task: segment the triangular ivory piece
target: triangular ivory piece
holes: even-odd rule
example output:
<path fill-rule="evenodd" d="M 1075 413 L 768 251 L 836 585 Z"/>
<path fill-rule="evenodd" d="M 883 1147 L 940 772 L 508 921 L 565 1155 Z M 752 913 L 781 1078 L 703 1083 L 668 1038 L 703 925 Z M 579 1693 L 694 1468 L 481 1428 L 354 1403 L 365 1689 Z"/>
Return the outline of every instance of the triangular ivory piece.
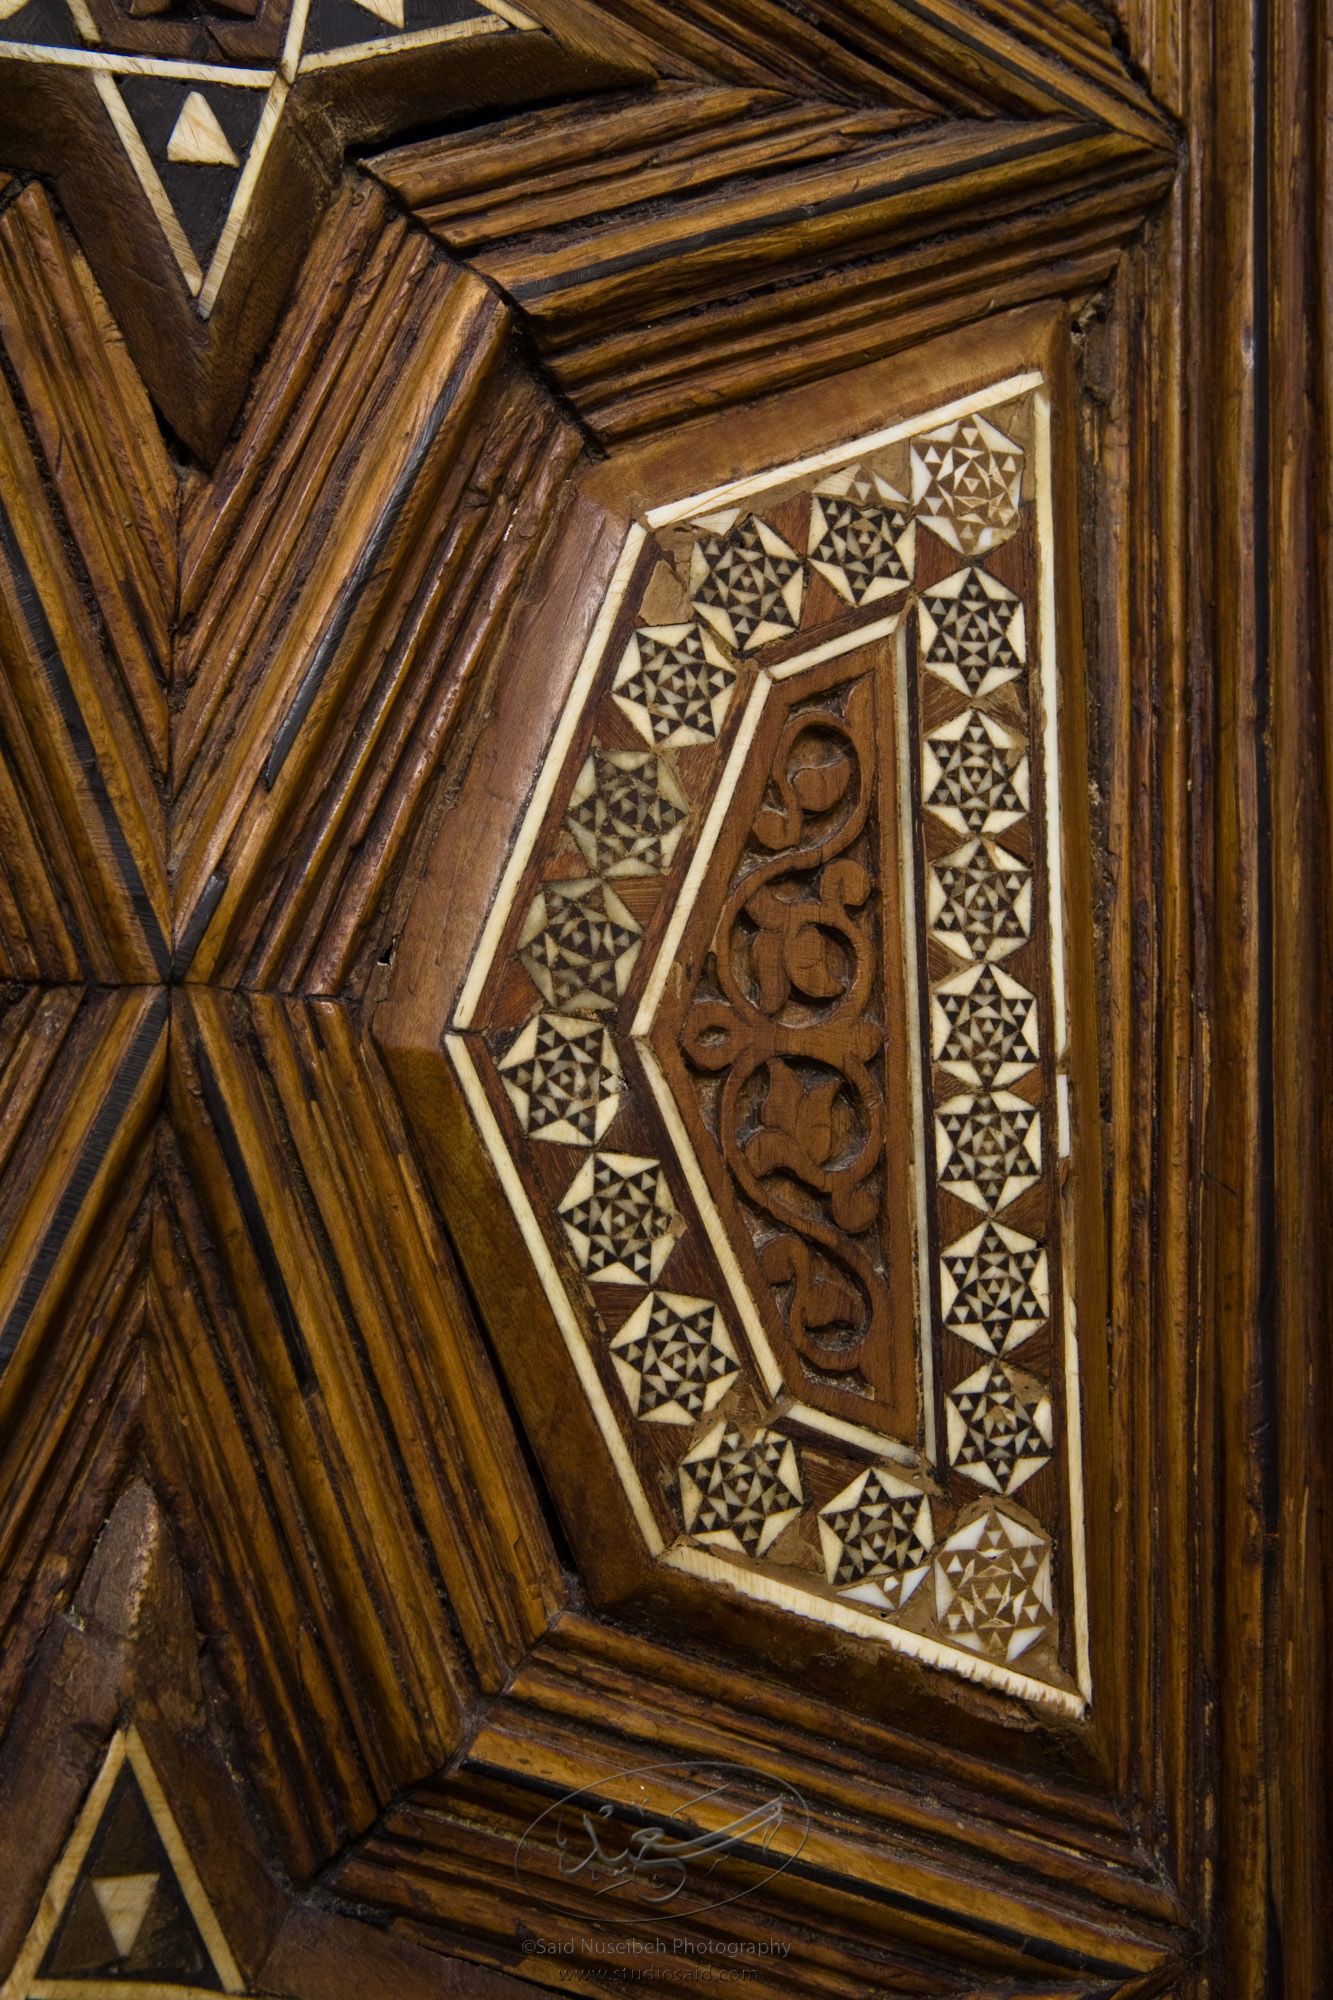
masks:
<path fill-rule="evenodd" d="M 158 1872 L 93 1879 L 91 1887 L 121 1958 L 132 1952 L 160 1878 Z"/>
<path fill-rule="evenodd" d="M 27 2000 L 38 1991 L 51 2000 L 83 2000 L 88 1993 L 183 1990 L 239 1996 L 244 1990 L 243 1980 L 136 1729 L 117 1731 L 44 1893 L 30 1931 L 7 1977 L 0 1979 L 0 2000 Z M 108 1965 L 108 1947 L 114 1948 L 119 1964 Z"/>
<path fill-rule="evenodd" d="M 395 29 L 401 30 L 405 28 L 405 13 L 404 0 L 355 0 L 355 4 Z"/>
<path fill-rule="evenodd" d="M 175 164 L 216 165 L 240 168 L 241 162 L 208 102 L 197 89 L 187 96 L 168 141 L 167 159 Z"/>

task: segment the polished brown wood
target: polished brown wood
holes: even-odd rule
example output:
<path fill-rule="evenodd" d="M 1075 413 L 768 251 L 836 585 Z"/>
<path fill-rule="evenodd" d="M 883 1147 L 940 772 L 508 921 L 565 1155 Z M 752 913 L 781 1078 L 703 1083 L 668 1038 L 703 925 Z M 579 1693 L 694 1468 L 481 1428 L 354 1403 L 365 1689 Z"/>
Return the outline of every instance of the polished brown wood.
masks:
<path fill-rule="evenodd" d="M 636 1985 L 686 1995 L 724 1964 L 770 1995 L 1171 1995 L 1226 2000 L 1327 1992 L 1329 782 L 1327 22 L 1308 0 L 1057 0 L 531 0 L 532 17 L 417 71 L 403 58 L 299 86 L 212 317 L 197 314 L 104 127 L 89 69 L 30 82 L 0 60 L 0 461 L 0 1847 L 0 1976 L 22 1957 L 116 1731 L 133 1726 L 245 1990 L 286 1997 L 605 1989 L 606 1905 L 546 1838 L 523 1839 L 550 1803 L 580 1789 L 619 1827 L 629 1771 L 648 1819 L 685 1809 L 689 1764 L 728 1764 L 747 1810 L 791 1786 L 810 1816 L 800 1855 L 767 1881 L 734 1854 L 718 1866 L 735 1899 L 675 1921 Z M 1081 1337 L 1093 1702 L 1071 1717 L 664 1568 L 644 1548 L 443 1040 L 630 521 L 646 508 L 939 403 L 1032 361 L 1051 385 L 1067 870 L 1079 1162 L 1070 1225 Z M 734 925 L 768 937 L 770 1020 L 794 963 L 816 997 L 835 962 L 755 881 L 835 796 L 834 738 L 865 763 L 890 727 L 846 653 L 823 671 L 822 710 L 769 711 L 725 852 L 685 934 L 668 1053 L 734 1238 L 838 1412 L 907 1226 L 889 1199 L 903 1106 L 865 1085 L 867 1143 L 849 1170 L 845 1099 L 800 1080 L 753 1125 L 706 1095 L 723 1003 L 704 975 Z M 900 1071 L 906 1016 L 879 944 L 838 1063 Z M 900 1329 L 882 1328 L 880 1404 L 916 1408 Z M 793 1150 L 824 1207 L 791 1214 L 766 1180 Z M 178 59 L 186 28 L 137 16 L 110 32 Z M 850 873 L 831 921 L 865 945 L 870 906 Z M 843 860 L 894 872 L 856 823 Z M 1026 1218 L 1057 1197 L 1054 1171 L 1021 1197 Z"/>

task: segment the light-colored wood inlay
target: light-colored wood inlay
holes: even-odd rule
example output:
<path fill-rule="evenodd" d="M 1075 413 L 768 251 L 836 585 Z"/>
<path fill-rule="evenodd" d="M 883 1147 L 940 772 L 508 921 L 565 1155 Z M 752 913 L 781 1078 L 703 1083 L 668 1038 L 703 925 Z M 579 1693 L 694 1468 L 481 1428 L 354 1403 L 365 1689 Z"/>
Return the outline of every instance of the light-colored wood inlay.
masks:
<path fill-rule="evenodd" d="M 187 97 L 168 141 L 167 159 L 179 164 L 218 165 L 239 168 L 241 162 L 206 98 L 196 89 Z"/>
<path fill-rule="evenodd" d="M 211 1958 L 222 1991 L 240 1995 L 245 1985 L 138 1732 L 133 1726 L 115 1732 L 63 1852 L 45 1887 L 36 1917 L 8 1978 L 0 1989 L 0 2000 L 99 2000 L 132 1992 L 138 2000 L 181 2000 L 195 1989 L 158 1983 L 97 1980 L 35 1980 L 35 1975 L 77 1882 L 123 1766 L 129 1763 L 186 1903 Z"/>
<path fill-rule="evenodd" d="M 674 1094 L 649 1044 L 640 1043 L 637 1051 L 676 1151 L 677 1157 L 736 1310 L 744 1326 L 768 1395 L 777 1397 L 782 1387 L 782 1374 L 749 1291 L 685 1127 Z"/>
<path fill-rule="evenodd" d="M 497 17 L 491 20 L 457 23 L 437 28 L 378 38 L 363 45 L 355 44 L 333 50 L 302 54 L 298 63 L 299 73 L 304 74 L 372 59 L 406 50 L 422 48 L 509 31 L 510 23 Z"/>
<path fill-rule="evenodd" d="M 444 1040 L 480 1135 L 511 1207 L 587 1399 L 610 1452 L 640 1530 L 651 1553 L 660 1554 L 665 1544 L 591 1358 L 584 1332 L 548 1250 L 545 1237 L 486 1096 L 467 1042 L 462 1035 L 449 1033 Z"/>
<path fill-rule="evenodd" d="M 203 281 L 202 271 L 139 132 L 127 109 L 113 76 L 102 70 L 94 74 L 95 85 L 187 284 L 193 293 L 198 294 Z"/>
<path fill-rule="evenodd" d="M 61 67 L 72 67 L 119 76 L 147 76 L 168 78 L 174 81 L 212 83 L 245 88 L 268 88 L 275 72 L 152 57 L 109 53 L 101 50 L 57 47 L 48 44 L 0 43 L 0 61 L 13 59 Z"/>
<path fill-rule="evenodd" d="M 270 85 L 269 93 L 247 155 L 243 172 L 235 190 L 226 221 L 200 292 L 199 303 L 201 313 L 207 315 L 215 303 L 246 217 L 261 172 L 287 98 L 289 86 L 283 76 L 276 76 Z"/>
<path fill-rule="evenodd" d="M 649 1033 L 669 977 L 677 959 L 684 932 L 705 879 L 771 688 L 767 675 L 760 673 L 755 681 L 722 774 L 650 974 L 630 1034 L 641 1042 Z"/>
<path fill-rule="evenodd" d="M 819 474 L 903 440 L 916 433 L 1001 404 L 1041 385 L 1043 376 L 1031 370 L 926 411 L 905 420 L 808 457 L 783 464 L 650 510 L 646 517 L 649 526 L 655 529 L 727 507 L 778 485 Z"/>
<path fill-rule="evenodd" d="M 900 609 L 891 615 L 839 635 L 799 654 L 762 670 L 775 682 L 786 680 L 825 661 L 854 652 L 871 643 L 891 636 L 899 625 L 902 613 Z"/>
<path fill-rule="evenodd" d="M 1023 1674 L 1008 1666 L 859 1611 L 845 1601 L 816 1596 L 778 1575 L 724 1560 L 699 1547 L 679 1544 L 667 1551 L 663 1559 L 674 1568 L 719 1583 L 761 1602 L 886 1643 L 893 1649 L 932 1666 L 945 1667 L 967 1679 L 1054 1710 L 1074 1720 L 1082 1716 L 1087 1705 L 1082 1695 Z"/>
<path fill-rule="evenodd" d="M 537 839 L 575 731 L 598 670 L 611 630 L 628 587 L 645 538 L 645 530 L 636 523 L 629 527 L 613 576 L 588 639 L 558 727 L 549 747 L 526 814 L 488 920 L 480 938 L 455 1010 L 454 1025 L 460 1029 L 470 1026 L 528 862 Z"/>
<path fill-rule="evenodd" d="M 921 1010 L 914 1004 L 908 1007 L 909 1060 L 913 1139 L 912 1175 L 915 1200 L 915 1281 L 917 1289 L 918 1345 L 921 1373 L 921 1426 L 926 1458 L 933 1463 L 938 1453 L 935 1383 L 935 1346 L 931 1307 L 930 1191 L 927 1176 L 925 1080 L 928 1075 L 929 1050 L 921 1045 Z M 895 657 L 896 689 L 895 728 L 898 757 L 896 780 L 899 810 L 905 990 L 915 998 L 920 993 L 920 916 L 917 897 L 912 771 L 913 747 L 909 722 L 906 628 L 899 631 Z"/>

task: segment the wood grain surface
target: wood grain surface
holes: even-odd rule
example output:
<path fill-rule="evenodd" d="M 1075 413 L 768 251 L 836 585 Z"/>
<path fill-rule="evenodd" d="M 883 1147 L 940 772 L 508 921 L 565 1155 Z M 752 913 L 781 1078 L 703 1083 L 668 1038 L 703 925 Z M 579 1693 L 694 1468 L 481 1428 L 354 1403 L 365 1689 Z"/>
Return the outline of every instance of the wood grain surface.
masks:
<path fill-rule="evenodd" d="M 763 1995 L 1315 2000 L 1330 1989 L 1328 1627 L 1330 841 L 1327 19 L 1310 0 L 528 0 L 521 19 L 418 68 L 402 54 L 297 91 L 215 314 L 200 316 L 145 230 L 141 186 L 108 141 L 89 67 L 0 64 L 0 489 L 0 1861 L 0 2000 L 62 1990 L 45 1955 L 80 1864 L 71 1844 L 119 1730 L 138 1730 L 158 1833 L 254 1995 L 599 1993 L 624 1974 L 683 2000 L 726 1971 Z M 631 522 L 650 508 L 975 389 L 1031 347 L 1050 389 L 1056 474 L 1063 801 L 1079 1171 L 1065 1224 L 1077 1253 L 1093 1700 L 1073 1716 L 890 1653 L 651 1559 L 443 1044 Z M 729 1851 L 710 1908 L 628 1921 L 565 1865 L 552 1813 L 575 1792 L 623 1836 L 691 1810 L 690 1771 L 721 1766 L 739 1815 L 797 1796 L 806 1819 L 775 1873 Z M 855 1197 L 908 1142 L 886 1096 L 873 1158 L 796 1220 L 749 1170 L 750 1125 L 723 1117 L 713 1174 L 757 1269 L 781 1230 L 838 1251 L 871 1306 L 899 1221 L 875 1241 Z M 774 709 L 725 856 L 683 941 L 678 1041 L 726 922 L 801 928 L 752 897 L 791 733 Z M 897 1063 L 907 1003 L 870 979 L 842 1063 Z M 825 673 L 820 726 L 873 759 L 883 729 L 841 668 Z M 185 15 L 130 12 L 114 47 L 188 55 Z M 880 1402 L 914 1411 L 911 1370 L 885 1331 Z M 836 1319 L 788 1330 L 796 1367 L 845 1341 Z M 800 1136 L 819 1178 L 847 1137 L 833 1112 Z M 110 1958 L 82 1995 L 126 1989 Z"/>

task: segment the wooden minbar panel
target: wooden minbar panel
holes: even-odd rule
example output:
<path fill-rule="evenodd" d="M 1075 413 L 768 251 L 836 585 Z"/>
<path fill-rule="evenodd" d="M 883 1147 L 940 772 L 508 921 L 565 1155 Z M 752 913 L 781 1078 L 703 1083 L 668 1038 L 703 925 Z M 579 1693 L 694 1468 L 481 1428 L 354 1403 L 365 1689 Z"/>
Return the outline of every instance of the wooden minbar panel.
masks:
<path fill-rule="evenodd" d="M 1328 1989 L 1315 1837 L 1329 1766 L 1316 1663 L 1325 1607 L 1320 1241 L 1327 881 L 1317 284 L 1326 58 L 1315 8 L 1232 0 L 731 0 L 25 0 L 0 20 L 0 1997 L 23 2000 L 605 1992 L 609 1968 L 683 2000 L 727 1971 L 768 1994 L 1307 1996 Z"/>

